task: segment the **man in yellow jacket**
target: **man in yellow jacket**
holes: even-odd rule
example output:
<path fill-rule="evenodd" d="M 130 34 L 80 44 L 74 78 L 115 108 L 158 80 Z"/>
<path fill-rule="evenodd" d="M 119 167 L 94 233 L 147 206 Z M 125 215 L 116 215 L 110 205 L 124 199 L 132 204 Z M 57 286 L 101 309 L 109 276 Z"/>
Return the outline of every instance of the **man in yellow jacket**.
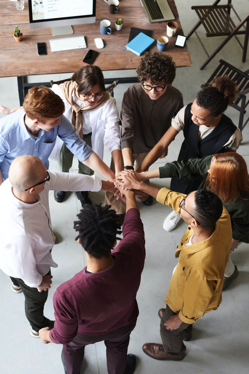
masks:
<path fill-rule="evenodd" d="M 182 360 L 185 355 L 186 347 L 182 340 L 190 340 L 192 335 L 192 324 L 209 311 L 217 309 L 222 299 L 222 290 L 224 278 L 224 273 L 231 246 L 232 234 L 232 228 L 229 214 L 222 204 L 221 200 L 212 192 L 205 190 L 192 191 L 189 195 L 173 192 L 166 188 L 159 189 L 141 182 L 134 173 L 126 171 L 120 174 L 117 184 L 127 189 L 136 189 L 156 197 L 157 201 L 174 209 L 188 225 L 188 228 L 183 236 L 175 254 L 179 260 L 171 279 L 166 299 L 166 309 L 159 310 L 159 315 L 161 319 L 160 332 L 163 344 L 147 343 L 143 345 L 143 351 L 152 358 L 160 360 Z"/>

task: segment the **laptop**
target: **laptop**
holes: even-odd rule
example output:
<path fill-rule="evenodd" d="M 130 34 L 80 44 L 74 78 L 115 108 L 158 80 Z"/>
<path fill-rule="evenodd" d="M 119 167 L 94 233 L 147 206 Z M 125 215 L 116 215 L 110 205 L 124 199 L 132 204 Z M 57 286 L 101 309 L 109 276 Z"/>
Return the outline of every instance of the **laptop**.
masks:
<path fill-rule="evenodd" d="M 173 13 L 169 5 L 167 0 L 140 0 L 141 3 L 148 18 L 151 23 L 164 21 L 175 20 L 174 14 Z"/>

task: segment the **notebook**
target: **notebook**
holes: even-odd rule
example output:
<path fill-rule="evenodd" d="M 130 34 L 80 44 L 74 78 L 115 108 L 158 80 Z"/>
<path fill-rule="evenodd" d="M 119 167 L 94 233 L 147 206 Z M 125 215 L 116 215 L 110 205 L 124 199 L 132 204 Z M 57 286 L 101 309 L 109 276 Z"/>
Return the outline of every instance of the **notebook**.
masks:
<path fill-rule="evenodd" d="M 133 39 L 141 32 L 142 32 L 146 35 L 152 37 L 153 32 L 152 30 L 148 30 L 134 27 L 131 27 L 130 32 L 129 38 L 128 41 L 129 42 Z"/>
<path fill-rule="evenodd" d="M 152 38 L 148 36 L 141 32 L 136 36 L 136 37 L 127 44 L 125 48 L 130 51 L 139 56 L 146 50 L 154 43 L 155 39 Z"/>

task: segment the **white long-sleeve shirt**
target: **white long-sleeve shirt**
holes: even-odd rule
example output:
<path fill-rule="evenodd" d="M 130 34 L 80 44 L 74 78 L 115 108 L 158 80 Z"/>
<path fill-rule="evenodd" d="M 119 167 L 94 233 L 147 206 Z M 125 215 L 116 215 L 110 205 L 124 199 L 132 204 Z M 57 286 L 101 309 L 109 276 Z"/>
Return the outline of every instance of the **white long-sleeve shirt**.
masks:
<path fill-rule="evenodd" d="M 44 189 L 39 196 L 39 201 L 32 204 L 24 203 L 15 197 L 9 179 L 5 180 L 0 188 L 0 268 L 8 275 L 17 278 L 21 278 L 29 287 L 36 287 L 40 285 L 43 276 L 48 273 L 50 267 L 55 267 L 59 266 L 52 260 L 51 250 L 54 244 L 49 207 L 49 190 L 78 191 L 99 191 L 103 185 L 100 178 L 76 174 L 53 172 L 49 171 L 50 177 L 50 181 L 45 183 Z"/>
<path fill-rule="evenodd" d="M 120 150 L 120 139 L 119 116 L 118 110 L 116 106 L 116 102 L 114 98 L 110 97 L 103 105 L 95 109 L 88 111 L 84 112 L 83 117 L 83 135 L 85 134 L 92 133 L 92 148 L 95 153 L 102 159 L 103 159 L 104 146 L 107 147 L 111 154 L 115 149 Z M 72 107 L 67 101 L 64 97 L 59 85 L 54 84 L 52 89 L 57 95 L 61 97 L 65 105 L 65 110 L 64 115 L 71 123 Z M 81 107 L 85 105 L 83 101 L 79 100 L 73 93 L 73 101 Z M 58 141 L 58 145 L 63 143 Z"/>

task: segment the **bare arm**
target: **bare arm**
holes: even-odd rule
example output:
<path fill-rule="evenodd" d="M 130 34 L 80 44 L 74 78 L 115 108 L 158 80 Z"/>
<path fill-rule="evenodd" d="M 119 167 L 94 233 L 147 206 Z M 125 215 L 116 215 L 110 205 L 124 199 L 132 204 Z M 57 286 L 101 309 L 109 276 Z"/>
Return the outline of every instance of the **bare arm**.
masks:
<path fill-rule="evenodd" d="M 5 114 L 10 114 L 20 109 L 21 107 L 22 109 L 22 106 L 14 108 L 8 108 L 4 106 L 0 105 L 0 113 Z"/>
<path fill-rule="evenodd" d="M 135 195 L 134 191 L 128 190 L 122 190 L 122 193 L 125 195 L 126 199 L 126 212 L 128 212 L 128 210 L 133 208 L 138 209 L 138 207 L 135 199 Z"/>
<path fill-rule="evenodd" d="M 165 151 L 169 145 L 174 139 L 178 132 L 173 126 L 171 126 L 160 140 L 153 148 L 148 154 L 142 162 L 140 166 L 137 171 L 139 172 L 147 170 Z"/>
<path fill-rule="evenodd" d="M 3 179 L 1 169 L 0 170 L 0 186 L 3 182 Z"/>
<path fill-rule="evenodd" d="M 117 149 L 112 152 L 113 163 L 114 162 L 115 172 L 116 176 L 123 168 L 122 167 L 122 160 L 121 151 Z"/>
<path fill-rule="evenodd" d="M 110 170 L 110 169 L 100 158 L 95 152 L 91 152 L 93 153 L 85 160 L 82 163 L 86 165 L 95 171 L 99 173 L 109 180 L 109 181 L 113 181 L 115 177 L 114 173 Z"/>
<path fill-rule="evenodd" d="M 122 149 L 122 154 L 124 162 L 124 166 L 133 166 L 132 157 L 132 149 L 127 147 Z"/>

